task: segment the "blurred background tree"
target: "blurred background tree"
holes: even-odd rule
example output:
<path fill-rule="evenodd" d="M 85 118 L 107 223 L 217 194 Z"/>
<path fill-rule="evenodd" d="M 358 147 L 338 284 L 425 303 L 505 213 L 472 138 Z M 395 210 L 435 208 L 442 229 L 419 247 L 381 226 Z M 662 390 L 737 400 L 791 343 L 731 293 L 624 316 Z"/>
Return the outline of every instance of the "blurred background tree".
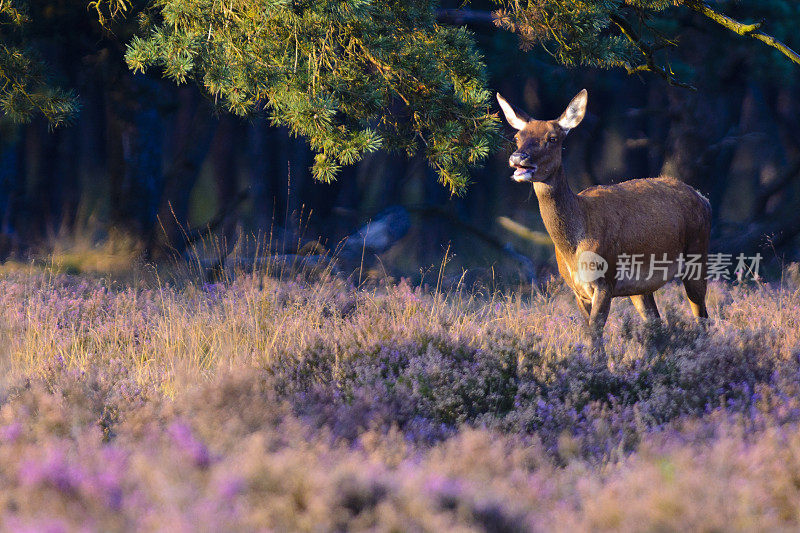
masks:
<path fill-rule="evenodd" d="M 89 232 L 91 242 L 124 232 L 155 257 L 206 233 L 232 240 L 238 235 L 270 235 L 277 250 L 297 249 L 318 236 L 329 250 L 354 229 L 388 207 L 402 205 L 413 215 L 410 234 L 380 257 L 392 273 L 414 273 L 422 265 L 438 263 L 448 247 L 459 266 L 515 270 L 520 261 L 509 244 L 546 268 L 552 253 L 535 230 L 542 226 L 527 188 L 508 179 L 506 140 L 498 143 L 499 126 L 488 97 L 495 89 L 539 118 L 553 118 L 582 86 L 590 89 L 589 117 L 567 142 L 567 170 L 576 188 L 662 173 L 674 174 L 710 196 L 715 209 L 715 248 L 739 252 L 769 249 L 796 260 L 800 218 L 796 205 L 800 186 L 796 48 L 800 6 L 790 0 L 577 2 L 572 0 L 441 2 L 178 0 L 45 0 L 34 2 L 0 0 L 0 73 L 3 77 L 0 153 L 0 253 L 22 256 L 66 236 Z M 72 119 L 72 127 L 48 131 Z"/>

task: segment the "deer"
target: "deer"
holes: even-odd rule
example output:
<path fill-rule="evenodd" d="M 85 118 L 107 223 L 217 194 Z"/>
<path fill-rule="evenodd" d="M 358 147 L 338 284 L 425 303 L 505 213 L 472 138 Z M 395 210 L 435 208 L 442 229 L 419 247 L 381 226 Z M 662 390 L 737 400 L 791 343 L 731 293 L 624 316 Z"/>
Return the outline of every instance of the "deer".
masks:
<path fill-rule="evenodd" d="M 686 269 L 688 256 L 695 265 L 692 276 L 681 277 L 692 314 L 703 325 L 708 317 L 705 299 L 707 286 L 706 275 L 711 223 L 711 205 L 707 198 L 690 186 L 675 178 L 665 176 L 625 181 L 614 184 L 589 187 L 576 194 L 569 185 L 562 162 L 562 145 L 569 132 L 582 122 L 587 108 L 588 92 L 584 89 L 573 98 L 559 118 L 552 120 L 537 120 L 515 109 L 498 93 L 497 99 L 508 124 L 515 129 L 516 150 L 509 156 L 508 165 L 514 169 L 512 178 L 517 182 L 532 183 L 544 225 L 554 244 L 558 272 L 575 296 L 591 341 L 591 351 L 597 359 L 606 360 L 603 333 L 613 298 L 628 297 L 645 322 L 662 322 L 653 293 Z M 618 266 L 630 267 L 636 257 L 658 261 L 660 272 L 655 276 L 652 268 L 627 269 L 627 276 L 618 276 Z"/>

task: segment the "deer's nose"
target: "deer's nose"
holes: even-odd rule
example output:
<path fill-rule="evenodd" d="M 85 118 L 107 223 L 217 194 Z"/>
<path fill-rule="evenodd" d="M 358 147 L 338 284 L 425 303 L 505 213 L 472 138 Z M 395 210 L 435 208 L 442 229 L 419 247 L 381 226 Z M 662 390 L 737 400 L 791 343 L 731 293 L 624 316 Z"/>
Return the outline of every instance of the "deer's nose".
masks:
<path fill-rule="evenodd" d="M 522 152 L 514 152 L 509 158 L 509 166 L 515 167 L 518 166 L 527 166 L 529 155 Z"/>

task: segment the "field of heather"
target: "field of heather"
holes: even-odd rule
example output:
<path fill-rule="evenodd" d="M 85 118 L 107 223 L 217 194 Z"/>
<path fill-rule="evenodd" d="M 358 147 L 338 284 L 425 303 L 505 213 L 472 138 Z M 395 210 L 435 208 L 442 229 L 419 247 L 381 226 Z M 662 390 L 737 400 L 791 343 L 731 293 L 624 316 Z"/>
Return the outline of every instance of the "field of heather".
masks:
<path fill-rule="evenodd" d="M 708 297 L 712 323 L 706 331 L 693 324 L 681 287 L 672 284 L 656 295 L 667 325 L 645 327 L 628 301 L 615 300 L 605 335 L 613 370 L 590 361 L 571 294 L 557 286 L 532 293 L 417 289 L 404 282 L 356 287 L 342 279 L 277 278 L 250 273 L 216 284 L 144 276 L 123 283 L 23 266 L 0 273 L 0 521 L 5 529 L 36 531 L 104 530 L 223 531 L 284 530 L 538 531 L 797 530 L 800 526 L 800 282 L 792 268 L 774 285 L 713 283 Z"/>

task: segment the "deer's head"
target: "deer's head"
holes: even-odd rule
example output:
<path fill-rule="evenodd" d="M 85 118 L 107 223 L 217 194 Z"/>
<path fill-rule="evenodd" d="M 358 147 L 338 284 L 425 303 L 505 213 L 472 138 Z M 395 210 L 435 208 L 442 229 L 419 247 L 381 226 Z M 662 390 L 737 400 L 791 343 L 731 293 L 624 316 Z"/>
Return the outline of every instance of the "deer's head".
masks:
<path fill-rule="evenodd" d="M 497 99 L 509 124 L 518 131 L 515 137 L 517 149 L 509 158 L 509 166 L 515 169 L 513 179 L 520 182 L 544 182 L 551 178 L 561 165 L 561 151 L 562 143 L 568 132 L 579 124 L 585 116 L 588 92 L 584 89 L 574 97 L 562 115 L 557 120 L 542 121 L 533 119 L 524 113 L 515 111 L 498 92 Z"/>

